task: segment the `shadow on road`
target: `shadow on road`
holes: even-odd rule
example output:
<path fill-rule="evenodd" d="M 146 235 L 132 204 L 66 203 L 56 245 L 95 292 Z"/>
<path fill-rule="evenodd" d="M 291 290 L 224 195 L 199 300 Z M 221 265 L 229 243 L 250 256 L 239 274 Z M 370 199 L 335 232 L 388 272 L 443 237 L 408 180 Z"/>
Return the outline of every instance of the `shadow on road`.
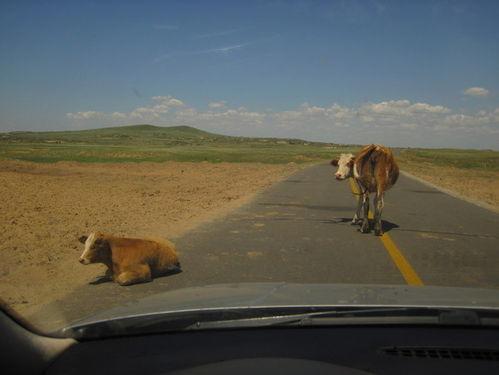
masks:
<path fill-rule="evenodd" d="M 90 285 L 98 285 L 104 283 L 110 282 L 114 282 L 112 277 L 105 275 L 100 275 L 102 276 L 98 276 L 93 280 L 88 283 Z M 162 272 L 161 272 L 157 274 L 153 274 L 152 280 L 153 279 L 169 276 L 177 274 L 182 273 L 182 269 L 174 269 Z M 144 283 L 146 282 L 141 282 Z"/>
<path fill-rule="evenodd" d="M 270 207 L 274 206 L 277 207 L 291 207 L 309 209 L 315 210 L 336 211 L 341 211 L 350 210 L 353 208 L 350 206 L 336 206 L 314 205 L 310 205 L 294 203 L 258 203 L 258 205 Z"/>
<path fill-rule="evenodd" d="M 360 226 L 360 222 L 359 224 L 351 224 L 352 218 L 351 217 L 345 218 L 347 217 L 342 217 L 340 218 L 336 218 L 325 220 L 320 220 L 321 223 L 328 224 L 350 224 L 353 226 L 352 227 Z M 399 225 L 389 221 L 385 220 L 382 219 L 382 227 L 384 232 L 386 233 L 393 229 L 399 228 Z M 372 230 L 374 224 L 372 220 L 370 220 L 370 225 Z"/>
<path fill-rule="evenodd" d="M 389 221 L 383 220 L 382 218 L 382 228 L 385 233 L 390 231 L 392 229 L 399 228 L 399 225 L 396 224 Z"/>

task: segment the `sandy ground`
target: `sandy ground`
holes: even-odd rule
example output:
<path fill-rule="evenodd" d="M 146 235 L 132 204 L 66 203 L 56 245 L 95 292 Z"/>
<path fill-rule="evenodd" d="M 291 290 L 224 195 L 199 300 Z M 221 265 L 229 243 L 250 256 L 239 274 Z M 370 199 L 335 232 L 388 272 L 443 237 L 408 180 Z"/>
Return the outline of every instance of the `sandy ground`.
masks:
<path fill-rule="evenodd" d="M 61 297 L 79 285 L 86 284 L 104 272 L 104 265 L 83 266 L 77 262 L 84 246 L 78 242 L 78 237 L 96 230 L 127 236 L 149 236 L 173 239 L 199 224 L 225 214 L 251 199 L 254 194 L 299 169 L 296 164 L 276 165 L 228 163 L 217 164 L 168 162 L 164 163 L 86 164 L 63 162 L 52 164 L 38 164 L 25 162 L 1 161 L 0 166 L 0 228 L 0 296 L 21 314 L 30 314 L 43 305 Z M 178 248 L 181 260 L 183 250 Z"/>
<path fill-rule="evenodd" d="M 453 192 L 460 196 L 485 203 L 490 206 L 494 210 L 499 212 L 499 172 L 489 171 L 479 171 L 437 166 L 425 163 L 401 163 L 401 168 L 406 171 L 416 176 L 433 184 Z"/>

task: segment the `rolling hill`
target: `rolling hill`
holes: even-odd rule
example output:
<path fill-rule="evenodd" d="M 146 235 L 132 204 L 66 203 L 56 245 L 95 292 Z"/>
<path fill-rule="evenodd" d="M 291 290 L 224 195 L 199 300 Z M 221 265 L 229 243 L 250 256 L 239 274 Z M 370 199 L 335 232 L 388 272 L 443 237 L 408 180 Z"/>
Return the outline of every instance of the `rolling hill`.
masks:
<path fill-rule="evenodd" d="M 179 161 L 242 162 L 257 162 L 272 163 L 295 162 L 300 163 L 330 158 L 333 147 L 336 151 L 352 148 L 324 143 L 312 142 L 296 139 L 264 138 L 255 138 L 228 136 L 207 132 L 193 127 L 181 126 L 163 127 L 145 124 L 74 131 L 18 132 L 0 133 L 0 159 L 26 160 L 39 162 L 72 161 L 89 162 L 160 161 L 173 160 Z"/>
<path fill-rule="evenodd" d="M 19 132 L 0 133 L 0 141 L 23 142 L 62 143 L 112 144 L 117 145 L 123 145 L 127 144 L 134 145 L 185 145 L 222 143 L 226 144 L 231 143 L 247 143 L 252 142 L 273 143 L 306 144 L 315 143 L 297 139 L 257 138 L 226 136 L 208 132 L 189 126 L 178 126 L 164 127 L 145 124 L 133 125 L 73 131 Z M 317 144 L 324 145 L 326 144 L 314 142 Z"/>
<path fill-rule="evenodd" d="M 143 124 L 141 125 L 134 125 L 74 131 L 22 132 L 16 132 L 4 133 L 0 135 L 0 140 L 30 142 L 78 143 L 107 144 L 125 144 L 170 143 L 199 141 L 206 140 L 206 141 L 223 138 L 222 136 L 206 132 L 192 127 L 185 126 L 162 127 L 151 125 Z"/>

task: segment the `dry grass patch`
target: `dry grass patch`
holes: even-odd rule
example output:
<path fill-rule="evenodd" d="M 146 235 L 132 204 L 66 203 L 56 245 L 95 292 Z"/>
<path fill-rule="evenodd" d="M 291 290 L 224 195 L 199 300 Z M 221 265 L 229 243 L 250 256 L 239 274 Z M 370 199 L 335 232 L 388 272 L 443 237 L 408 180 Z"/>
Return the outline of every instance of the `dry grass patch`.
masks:
<path fill-rule="evenodd" d="M 103 273 L 104 267 L 83 267 L 77 262 L 83 247 L 78 241 L 78 237 L 96 230 L 127 236 L 144 236 L 174 238 L 201 223 L 222 215 L 246 202 L 256 193 L 299 169 L 296 164 L 274 165 L 254 163 L 188 163 L 174 162 L 156 163 L 82 164 L 74 162 L 61 162 L 53 164 L 38 164 L 27 162 L 1 161 L 0 166 L 0 194 L 2 205 L 0 218 L 0 296 L 21 313 L 28 314 L 43 305 L 61 297 Z"/>
<path fill-rule="evenodd" d="M 436 185 L 449 190 L 459 195 L 467 198 L 485 203 L 491 206 L 497 211 L 499 211 L 499 171 L 492 170 L 488 171 L 487 170 L 465 169 L 448 166 L 438 166 L 431 163 L 425 162 L 399 161 L 400 167 L 404 170 L 416 176 Z"/>

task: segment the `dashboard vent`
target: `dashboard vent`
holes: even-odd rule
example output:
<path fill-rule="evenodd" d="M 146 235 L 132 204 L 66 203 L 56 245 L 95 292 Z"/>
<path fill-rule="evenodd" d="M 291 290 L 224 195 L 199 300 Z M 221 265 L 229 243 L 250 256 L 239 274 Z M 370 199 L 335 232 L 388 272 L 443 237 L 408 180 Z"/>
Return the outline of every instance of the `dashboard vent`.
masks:
<path fill-rule="evenodd" d="M 402 357 L 441 359 L 450 359 L 457 360 L 461 359 L 472 360 L 499 361 L 499 351 L 486 349 L 472 349 L 456 348 L 434 347 L 391 347 L 387 348 L 382 348 L 381 352 L 386 355 Z"/>

